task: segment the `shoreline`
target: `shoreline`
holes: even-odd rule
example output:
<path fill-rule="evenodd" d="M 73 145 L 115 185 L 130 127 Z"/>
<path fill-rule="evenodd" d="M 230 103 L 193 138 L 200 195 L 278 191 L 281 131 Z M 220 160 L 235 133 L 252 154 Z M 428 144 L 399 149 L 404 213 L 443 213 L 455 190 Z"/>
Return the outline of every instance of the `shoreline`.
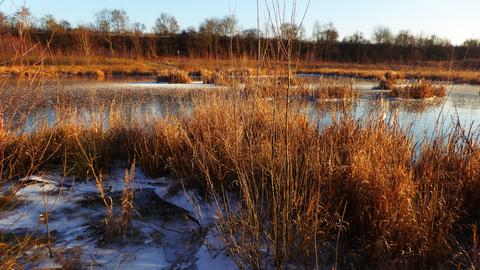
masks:
<path fill-rule="evenodd" d="M 175 69 L 188 72 L 191 77 L 198 76 L 201 70 L 215 71 L 248 69 L 252 74 L 256 74 L 256 66 L 255 62 L 239 59 L 210 59 L 198 58 L 192 59 L 178 58 L 165 58 L 154 60 L 112 58 L 99 60 L 98 63 L 89 65 L 75 61 L 71 59 L 56 65 L 49 64 L 34 66 L 8 65 L 0 66 L 0 76 L 33 78 L 41 76 L 49 78 L 59 76 L 86 77 L 102 79 L 108 77 L 143 77 L 155 76 L 161 71 Z M 293 68 L 292 72 L 296 74 L 331 77 L 337 77 L 354 78 L 370 80 L 381 80 L 387 71 L 393 71 L 399 74 L 400 78 L 409 80 L 422 78 L 437 82 L 465 83 L 475 85 L 480 85 L 480 71 L 474 70 L 453 69 L 450 71 L 444 68 L 432 66 L 398 65 L 391 65 L 379 64 L 375 65 L 334 63 L 317 63 L 299 62 Z M 273 69 L 264 64 L 259 71 L 262 76 L 271 73 Z M 285 63 L 280 62 L 276 68 L 279 75 L 286 67 Z"/>

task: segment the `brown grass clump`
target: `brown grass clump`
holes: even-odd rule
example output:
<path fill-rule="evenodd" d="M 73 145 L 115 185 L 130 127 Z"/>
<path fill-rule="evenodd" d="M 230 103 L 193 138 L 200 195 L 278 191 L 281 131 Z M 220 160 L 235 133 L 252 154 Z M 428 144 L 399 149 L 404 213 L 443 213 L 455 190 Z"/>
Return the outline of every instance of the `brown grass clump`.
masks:
<path fill-rule="evenodd" d="M 402 87 L 394 87 L 389 93 L 390 96 L 411 99 L 422 99 L 434 97 L 442 97 L 446 96 L 446 90 L 445 86 L 441 85 L 434 85 L 430 82 L 425 80 L 419 80 L 407 85 Z"/>
<path fill-rule="evenodd" d="M 204 84 L 215 84 L 214 76 L 214 72 L 212 72 L 209 70 L 205 69 L 201 69 L 200 71 L 200 75 L 201 79 Z"/>
<path fill-rule="evenodd" d="M 184 84 L 191 83 L 191 79 L 188 73 L 184 71 L 180 70 L 163 70 L 158 72 L 157 78 L 157 82 L 160 83 L 182 84 Z"/>
<path fill-rule="evenodd" d="M 223 71 L 218 71 L 212 72 L 208 70 L 203 69 L 200 71 L 201 77 L 201 78 L 204 84 L 214 84 L 220 86 L 227 86 L 232 84 L 232 77 L 231 77 Z"/>
<path fill-rule="evenodd" d="M 358 91 L 354 89 L 352 82 L 335 82 L 337 81 L 329 82 L 324 83 L 320 82 L 320 86 L 313 94 L 314 98 L 327 99 L 350 99 L 358 97 Z"/>
<path fill-rule="evenodd" d="M 389 71 L 385 73 L 379 84 L 375 89 L 380 90 L 390 90 L 394 89 L 397 83 L 397 80 L 400 79 L 400 75 L 397 73 L 393 71 Z"/>
<path fill-rule="evenodd" d="M 100 174 L 96 176 L 96 184 L 99 192 L 99 196 L 105 207 L 106 212 L 105 217 L 101 223 L 100 227 L 102 234 L 102 242 L 107 242 L 121 237 L 125 238 L 128 233 L 132 231 L 131 221 L 134 210 L 134 174 L 135 166 L 133 163 L 130 169 L 125 171 L 124 182 L 124 186 L 122 190 L 119 206 L 115 207 L 113 199 L 107 195 L 104 189 L 103 176 Z"/>
<path fill-rule="evenodd" d="M 250 82 L 252 74 L 252 71 L 249 69 L 226 69 L 222 70 L 218 69 L 213 72 L 205 69 L 201 69 L 200 74 L 201 78 L 204 84 L 214 84 L 220 86 L 239 86 L 237 84 Z"/>

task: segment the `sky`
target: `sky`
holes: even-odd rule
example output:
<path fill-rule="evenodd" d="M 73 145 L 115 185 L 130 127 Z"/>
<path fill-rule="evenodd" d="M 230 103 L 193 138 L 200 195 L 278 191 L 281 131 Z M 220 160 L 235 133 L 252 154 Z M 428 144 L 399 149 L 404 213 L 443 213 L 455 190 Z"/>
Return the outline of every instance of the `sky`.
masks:
<path fill-rule="evenodd" d="M 311 35 L 313 24 L 317 20 L 321 23 L 333 22 L 339 32 L 341 38 L 356 31 L 361 31 L 369 38 L 375 27 L 380 25 L 387 26 L 394 32 L 407 29 L 416 34 L 435 34 L 449 39 L 455 44 L 460 44 L 465 40 L 471 38 L 480 38 L 480 0 L 404 0 L 400 1 L 382 0 L 310 0 L 304 23 L 307 36 Z M 220 17 L 234 13 L 243 29 L 251 28 L 256 26 L 256 0 L 105 0 L 0 0 L 0 10 L 9 15 L 25 3 L 36 17 L 41 17 L 46 14 L 51 14 L 60 19 L 66 19 L 75 25 L 94 22 L 94 14 L 104 8 L 121 8 L 127 11 L 131 22 L 139 22 L 145 24 L 150 31 L 156 18 L 164 11 L 176 17 L 181 27 L 186 28 L 190 26 L 197 27 L 201 21 L 208 17 Z M 309 0 L 297 0 L 297 18 L 302 17 Z M 266 1 L 270 4 L 272 0 L 260 0 L 260 16 L 264 24 L 267 14 L 265 6 Z M 291 6 L 294 0 L 279 0 L 286 1 L 286 6 Z"/>

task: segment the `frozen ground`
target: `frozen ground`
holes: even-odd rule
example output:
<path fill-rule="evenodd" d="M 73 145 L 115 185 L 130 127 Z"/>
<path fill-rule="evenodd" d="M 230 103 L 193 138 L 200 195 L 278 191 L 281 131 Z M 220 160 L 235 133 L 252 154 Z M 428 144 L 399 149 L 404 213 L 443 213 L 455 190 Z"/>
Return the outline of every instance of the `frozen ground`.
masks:
<path fill-rule="evenodd" d="M 32 235 L 45 239 L 47 232 L 44 211 L 48 211 L 48 224 L 52 242 L 53 259 L 50 255 L 46 244 L 36 246 L 29 249 L 21 256 L 26 268 L 45 269 L 62 269 L 66 263 L 80 264 L 88 269 L 236 269 L 232 260 L 221 249 L 211 222 L 214 213 L 213 208 L 208 204 L 196 199 L 193 192 L 186 192 L 173 182 L 166 178 L 150 179 L 136 171 L 134 183 L 135 197 L 135 211 L 133 215 L 131 229 L 126 235 L 104 240 L 100 225 L 105 216 L 105 209 L 94 181 L 79 182 L 53 174 L 41 177 L 36 176 L 21 180 L 21 187 L 13 186 L 6 188 L 5 192 L 16 192 L 13 201 L 0 215 L 0 231 L 7 235 L 25 236 Z M 108 196 L 112 198 L 114 205 L 118 206 L 123 186 L 123 170 L 118 170 L 104 185 Z M 200 207 L 203 218 L 198 218 Z"/>

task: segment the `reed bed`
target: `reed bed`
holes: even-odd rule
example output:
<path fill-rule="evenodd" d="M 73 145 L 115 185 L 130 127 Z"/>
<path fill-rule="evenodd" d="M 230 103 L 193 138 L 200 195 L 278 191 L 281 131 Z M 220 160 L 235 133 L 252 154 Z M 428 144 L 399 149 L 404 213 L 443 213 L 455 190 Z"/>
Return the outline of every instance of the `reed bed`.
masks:
<path fill-rule="evenodd" d="M 238 86 L 239 84 L 252 83 L 253 79 L 254 71 L 248 68 L 227 68 L 225 69 L 218 69 L 213 71 L 206 69 L 202 69 L 198 72 L 204 84 L 214 84 L 220 86 Z"/>
<path fill-rule="evenodd" d="M 330 125 L 319 128 L 302 112 L 301 107 L 272 100 L 220 94 L 195 98 L 188 112 L 160 119 L 151 119 L 147 124 L 125 118 L 121 112 L 110 109 L 109 114 L 84 123 L 76 115 L 29 133 L 1 132 L 2 182 L 63 167 L 65 173 L 95 179 L 111 170 L 118 159 L 134 163 L 150 176 L 168 175 L 182 182 L 186 188 L 194 188 L 217 205 L 216 228 L 224 240 L 225 246 L 240 267 L 259 269 L 274 266 L 280 270 L 296 264 L 312 269 L 318 266 L 349 268 L 357 267 L 386 268 L 449 267 L 471 265 L 476 252 L 470 240 L 480 214 L 475 206 L 479 203 L 480 153 L 475 132 L 468 132 L 458 126 L 448 134 L 442 134 L 425 141 L 417 157 L 412 137 L 395 122 L 387 122 L 373 115 L 364 120 L 356 120 L 346 111 Z M 118 224 L 110 221 L 112 232 L 125 233 L 132 208 L 132 195 L 127 188 Z"/>
<path fill-rule="evenodd" d="M 190 83 L 191 83 L 191 79 L 188 73 L 184 71 L 180 70 L 162 70 L 158 72 L 158 74 L 156 80 L 159 83 L 185 84 Z"/>

